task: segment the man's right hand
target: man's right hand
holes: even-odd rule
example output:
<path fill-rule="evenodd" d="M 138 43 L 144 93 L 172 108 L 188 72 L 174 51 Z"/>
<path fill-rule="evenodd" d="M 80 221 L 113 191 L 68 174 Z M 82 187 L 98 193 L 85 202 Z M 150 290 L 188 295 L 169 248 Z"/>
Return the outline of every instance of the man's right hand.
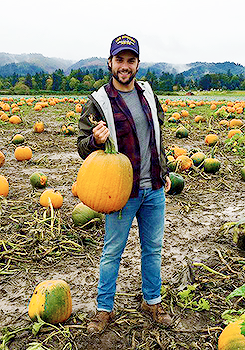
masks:
<path fill-rule="evenodd" d="M 110 134 L 110 132 L 106 125 L 106 122 L 102 121 L 99 121 L 97 125 L 93 128 L 93 136 L 96 144 L 99 145 L 105 143 Z"/>

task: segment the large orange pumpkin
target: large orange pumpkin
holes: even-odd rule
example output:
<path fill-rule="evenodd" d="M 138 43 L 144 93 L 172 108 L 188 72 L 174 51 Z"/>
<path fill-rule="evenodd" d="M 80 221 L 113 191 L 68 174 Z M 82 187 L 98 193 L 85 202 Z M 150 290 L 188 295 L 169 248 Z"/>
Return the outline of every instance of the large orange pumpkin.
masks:
<path fill-rule="evenodd" d="M 85 159 L 80 168 L 77 177 L 77 193 L 80 200 L 92 209 L 98 212 L 108 213 L 120 210 L 125 205 L 129 198 L 131 193 L 133 181 L 133 171 L 131 163 L 128 157 L 121 153 L 115 152 L 115 150 L 110 151 L 110 146 L 108 141 L 107 146 L 105 151 L 102 150 L 94 151 Z"/>
<path fill-rule="evenodd" d="M 0 175 L 0 196 L 2 196 L 7 197 L 7 196 L 9 192 L 9 185 L 7 179 L 2 175 Z"/>
<path fill-rule="evenodd" d="M 245 350 L 245 337 L 241 332 L 241 326 L 244 321 L 245 320 L 238 320 L 234 322 L 227 325 L 223 330 L 219 337 L 218 342 L 218 350 Z"/>
<path fill-rule="evenodd" d="M 32 157 L 32 151 L 30 147 L 26 146 L 18 146 L 15 150 L 14 154 L 16 159 L 19 161 L 30 160 Z"/>

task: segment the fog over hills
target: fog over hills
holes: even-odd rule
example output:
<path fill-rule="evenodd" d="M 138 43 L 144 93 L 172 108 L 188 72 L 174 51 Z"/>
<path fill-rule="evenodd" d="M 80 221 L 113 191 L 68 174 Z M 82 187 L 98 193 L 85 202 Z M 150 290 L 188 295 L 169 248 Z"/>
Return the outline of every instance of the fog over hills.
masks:
<path fill-rule="evenodd" d="M 95 57 L 80 60 L 76 62 L 59 58 L 51 57 L 46 57 L 39 53 L 21 54 L 12 54 L 1 52 L 0 55 L 0 76 L 4 77 L 16 74 L 23 76 L 29 73 L 29 74 L 33 75 L 42 71 L 51 74 L 56 70 L 60 69 L 64 71 L 64 73 L 68 75 L 73 70 L 82 69 L 80 70 L 92 72 L 95 69 L 102 69 L 107 72 L 107 58 Z M 237 64 L 233 62 L 222 62 L 216 63 L 196 62 L 185 64 L 174 64 L 162 62 L 154 63 L 156 62 L 140 62 L 140 68 L 137 76 L 140 77 L 144 76 L 147 72 L 149 70 L 159 76 L 164 72 L 175 75 L 181 73 L 187 78 L 197 79 L 206 74 L 227 74 L 238 75 L 245 74 L 245 67 L 240 64 Z"/>

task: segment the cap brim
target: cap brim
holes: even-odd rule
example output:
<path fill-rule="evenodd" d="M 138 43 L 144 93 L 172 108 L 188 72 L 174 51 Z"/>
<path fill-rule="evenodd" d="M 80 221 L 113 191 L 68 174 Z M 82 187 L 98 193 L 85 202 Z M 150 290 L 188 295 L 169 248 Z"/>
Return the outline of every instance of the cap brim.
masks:
<path fill-rule="evenodd" d="M 111 53 L 112 56 L 114 56 L 118 54 L 118 53 L 123 51 L 125 50 L 134 51 L 132 52 L 136 53 L 137 56 L 139 56 L 139 52 L 135 49 L 131 47 L 121 47 L 117 49 L 116 49 L 112 52 Z"/>

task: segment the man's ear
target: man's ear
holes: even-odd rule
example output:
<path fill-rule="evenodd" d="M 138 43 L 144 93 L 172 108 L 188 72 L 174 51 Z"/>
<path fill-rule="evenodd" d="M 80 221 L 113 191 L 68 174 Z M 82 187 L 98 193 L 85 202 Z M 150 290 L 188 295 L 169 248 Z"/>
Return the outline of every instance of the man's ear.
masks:
<path fill-rule="evenodd" d="M 107 66 L 111 68 L 112 64 L 112 59 L 110 58 L 108 58 L 107 64 L 109 65 Z"/>
<path fill-rule="evenodd" d="M 138 58 L 138 62 L 136 70 L 138 73 L 140 61 Z"/>

